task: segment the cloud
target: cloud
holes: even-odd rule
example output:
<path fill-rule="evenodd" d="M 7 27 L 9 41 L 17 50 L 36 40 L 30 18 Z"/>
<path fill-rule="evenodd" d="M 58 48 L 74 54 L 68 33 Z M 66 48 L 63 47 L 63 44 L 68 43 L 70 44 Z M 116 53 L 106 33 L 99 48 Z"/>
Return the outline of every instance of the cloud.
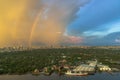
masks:
<path fill-rule="evenodd" d="M 120 39 L 115 39 L 115 42 L 120 43 Z"/>
<path fill-rule="evenodd" d="M 113 45 L 119 43 L 119 37 L 117 32 L 120 32 L 120 19 L 119 21 L 120 15 L 120 6 L 119 4 L 120 0 L 18 0 L 1 0 L 0 3 L 0 46 L 23 45 L 34 45 L 38 44 L 51 45 L 58 45 L 62 43 L 70 44 L 97 45 Z M 65 38 L 64 33 L 68 34 Z"/>
<path fill-rule="evenodd" d="M 99 28 L 91 30 L 90 30 L 83 32 L 83 35 L 86 36 L 101 36 L 99 37 L 104 36 L 105 36 L 112 33 L 117 32 L 119 32 L 120 30 L 120 20 L 116 20 L 114 21 L 113 21 L 109 23 L 104 24 L 100 26 L 99 27 Z"/>
<path fill-rule="evenodd" d="M 120 4 L 120 0 L 92 0 L 90 3 L 83 7 L 81 9 L 77 15 L 80 16 L 68 26 L 69 31 L 68 34 L 71 35 L 81 35 L 85 32 L 89 32 L 87 31 L 94 32 L 94 31 L 98 34 L 99 31 L 96 30 L 106 31 L 104 30 L 106 30 L 105 26 L 102 25 L 105 25 L 116 20 L 120 19 L 120 9 L 119 9 L 120 7 L 119 2 Z"/>
<path fill-rule="evenodd" d="M 83 42 L 83 38 L 82 37 L 70 36 L 66 36 L 64 42 L 66 44 L 75 44 L 73 45 L 78 44 L 79 44 Z"/>
<path fill-rule="evenodd" d="M 119 45 L 118 42 L 119 44 L 120 35 L 119 37 L 120 33 L 120 32 L 115 32 L 111 33 L 107 35 L 102 37 L 94 36 L 85 37 L 83 44 L 84 45 L 97 46 L 102 46 L 115 45 Z"/>
<path fill-rule="evenodd" d="M 29 41 L 31 44 L 37 42 L 47 44 L 57 44 L 59 43 L 62 36 L 62 32 L 63 34 L 65 30 L 67 25 L 74 19 L 76 18 L 76 13 L 79 11 L 80 7 L 89 2 L 91 0 L 18 0 L 1 0 L 0 3 L 0 27 L 0 46 L 13 46 L 13 44 L 18 45 L 22 45 L 20 44 L 27 45 Z M 29 40 L 30 39 L 32 40 Z"/>
<path fill-rule="evenodd" d="M 79 10 L 81 6 L 82 6 L 90 1 L 91 0 L 73 0 L 75 1 L 71 0 L 41 0 L 40 2 L 42 6 L 42 9 L 38 10 L 41 12 L 39 13 L 38 14 L 38 15 L 35 20 L 35 24 L 33 24 L 32 31 L 30 39 L 30 44 L 32 44 L 32 42 L 36 41 L 36 38 L 38 41 L 38 38 L 40 42 L 44 43 L 51 45 L 55 44 L 55 45 L 60 43 L 62 35 L 63 34 L 59 34 L 56 32 L 59 32 L 64 33 L 67 25 L 75 18 L 76 18 L 76 14 Z"/>
<path fill-rule="evenodd" d="M 14 44 L 15 40 L 17 41 L 19 35 L 18 30 L 19 32 L 18 26 L 21 20 L 21 18 L 23 14 L 24 10 L 25 11 L 27 3 L 28 0 L 19 0 L 21 1 L 15 0 L 0 0 L 0 46 L 10 45 L 11 42 L 13 42 Z"/>

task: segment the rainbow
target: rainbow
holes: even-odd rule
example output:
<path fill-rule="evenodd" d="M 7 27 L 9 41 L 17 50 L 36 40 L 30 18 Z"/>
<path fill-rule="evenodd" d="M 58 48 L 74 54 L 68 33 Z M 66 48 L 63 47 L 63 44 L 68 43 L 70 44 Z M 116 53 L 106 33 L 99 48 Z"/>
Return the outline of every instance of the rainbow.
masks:
<path fill-rule="evenodd" d="M 33 23 L 30 34 L 29 41 L 29 47 L 33 46 L 32 45 L 32 39 L 34 32 L 34 31 L 36 27 L 38 22 L 41 15 L 41 9 L 40 11 L 37 15 Z"/>

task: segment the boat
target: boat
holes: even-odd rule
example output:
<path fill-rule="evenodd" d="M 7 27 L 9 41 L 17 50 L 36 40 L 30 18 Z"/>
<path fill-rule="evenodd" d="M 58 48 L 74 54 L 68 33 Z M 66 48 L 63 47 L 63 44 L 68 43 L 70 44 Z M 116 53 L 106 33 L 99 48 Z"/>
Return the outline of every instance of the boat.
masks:
<path fill-rule="evenodd" d="M 71 70 L 67 71 L 65 74 L 67 75 L 76 76 L 87 76 L 89 74 L 87 72 L 75 71 L 69 71 Z"/>

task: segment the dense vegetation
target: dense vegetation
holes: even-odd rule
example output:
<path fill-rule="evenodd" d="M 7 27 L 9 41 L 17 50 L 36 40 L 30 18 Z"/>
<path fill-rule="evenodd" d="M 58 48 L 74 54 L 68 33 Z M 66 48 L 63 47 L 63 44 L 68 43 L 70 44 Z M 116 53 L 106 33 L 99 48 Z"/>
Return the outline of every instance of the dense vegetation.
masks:
<path fill-rule="evenodd" d="M 31 72 L 36 69 L 42 69 L 47 66 L 58 65 L 60 65 L 59 61 L 65 59 L 67 60 L 67 64 L 72 65 L 77 65 L 81 62 L 85 62 L 86 60 L 97 59 L 99 60 L 97 61 L 99 61 L 114 67 L 115 66 L 117 66 L 119 69 L 119 65 L 117 64 L 111 64 L 110 61 L 120 61 L 120 50 L 108 49 L 103 49 L 95 48 L 97 49 L 89 48 L 86 49 L 82 48 L 64 48 L 62 49 L 37 49 L 26 51 L 22 51 L 8 52 L 0 53 L 0 74 L 24 74 L 30 72 Z M 63 58 L 63 56 L 66 56 L 66 58 Z"/>

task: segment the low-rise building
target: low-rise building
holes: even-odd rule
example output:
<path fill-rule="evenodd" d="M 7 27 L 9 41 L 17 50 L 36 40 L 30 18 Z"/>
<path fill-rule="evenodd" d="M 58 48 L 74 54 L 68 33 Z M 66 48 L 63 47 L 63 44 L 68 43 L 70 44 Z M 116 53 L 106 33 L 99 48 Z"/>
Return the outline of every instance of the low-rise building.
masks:
<path fill-rule="evenodd" d="M 95 66 L 85 65 L 87 64 L 83 64 L 81 65 L 76 67 L 73 71 L 79 71 L 90 72 L 94 72 L 95 70 Z"/>
<path fill-rule="evenodd" d="M 98 67 L 100 71 L 111 71 L 112 70 L 109 66 L 100 64 L 96 66 Z"/>

